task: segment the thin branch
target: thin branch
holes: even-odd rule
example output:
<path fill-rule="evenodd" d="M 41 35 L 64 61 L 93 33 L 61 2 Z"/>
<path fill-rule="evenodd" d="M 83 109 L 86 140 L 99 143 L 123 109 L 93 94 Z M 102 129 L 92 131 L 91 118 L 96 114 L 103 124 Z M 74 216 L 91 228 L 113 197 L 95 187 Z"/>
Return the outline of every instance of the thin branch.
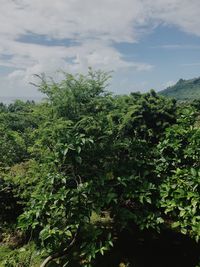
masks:
<path fill-rule="evenodd" d="M 66 255 L 73 246 L 75 244 L 79 230 L 80 229 L 78 229 L 71 242 L 70 243 L 63 251 L 55 253 L 47 257 L 40 266 L 41 267 L 46 267 L 48 263 L 55 259 L 60 258 Z"/>

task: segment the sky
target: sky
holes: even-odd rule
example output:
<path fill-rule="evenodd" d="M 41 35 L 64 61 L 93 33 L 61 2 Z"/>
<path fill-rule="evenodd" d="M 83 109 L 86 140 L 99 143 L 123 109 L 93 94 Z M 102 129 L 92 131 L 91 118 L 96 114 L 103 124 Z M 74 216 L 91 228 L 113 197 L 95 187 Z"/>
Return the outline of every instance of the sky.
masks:
<path fill-rule="evenodd" d="M 129 93 L 133 91 L 146 91 L 152 88 L 158 91 L 174 84 L 181 78 L 188 79 L 200 76 L 200 0 L 53 0 L 0 0 L 0 97 L 28 97 L 32 98 L 41 96 L 36 87 L 32 86 L 30 82 L 36 82 L 34 75 L 44 73 L 56 80 L 60 79 L 60 70 L 70 73 L 87 73 L 88 67 L 109 71 L 113 71 L 109 89 L 118 94 Z"/>

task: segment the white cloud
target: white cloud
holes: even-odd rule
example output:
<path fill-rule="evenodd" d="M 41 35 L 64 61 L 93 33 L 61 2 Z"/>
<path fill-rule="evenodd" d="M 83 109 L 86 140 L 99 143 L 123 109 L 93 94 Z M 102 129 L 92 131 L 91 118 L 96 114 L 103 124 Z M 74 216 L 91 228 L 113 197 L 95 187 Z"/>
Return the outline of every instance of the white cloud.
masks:
<path fill-rule="evenodd" d="M 176 49 L 181 50 L 179 49 L 186 50 L 198 50 L 200 49 L 200 45 L 194 45 L 186 44 L 188 45 L 182 44 L 165 44 L 157 46 L 152 46 L 152 48 L 158 48 L 169 49 L 174 50 Z"/>
<path fill-rule="evenodd" d="M 7 92 L 19 94 L 25 94 L 30 93 L 28 88 L 25 93 L 25 87 L 31 79 L 32 74 L 36 73 L 45 72 L 48 74 L 54 73 L 57 69 L 64 69 L 71 72 L 85 71 L 88 66 L 110 70 L 116 70 L 130 68 L 136 71 L 150 70 L 152 65 L 144 62 L 126 61 L 123 56 L 122 52 L 118 51 L 113 44 L 117 43 L 126 42 L 132 43 L 139 42 L 141 37 L 161 23 L 169 25 L 173 25 L 186 32 L 200 36 L 200 0 L 103 0 L 58 0 L 54 1 L 44 0 L 0 0 L 0 37 L 1 41 L 0 46 L 0 65 L 12 69 L 11 73 L 4 77 L 0 83 L 1 89 L 3 85 L 7 86 Z M 30 37 L 39 36 L 41 40 L 40 44 L 36 44 Z M 75 43 L 65 45 L 61 42 L 65 39 L 75 41 Z M 42 42 L 44 39 L 49 41 L 51 45 L 48 45 Z M 30 41 L 26 42 L 21 39 L 26 38 L 27 41 L 29 36 Z M 7 93 L 0 89 L 0 95 Z M 14 84 L 16 89 L 11 89 Z M 21 91 L 16 88 L 22 88 Z M 56 45 L 53 45 L 55 40 Z"/>
<path fill-rule="evenodd" d="M 200 1 L 198 0 L 146 0 L 147 8 L 151 9 L 151 16 L 153 19 L 157 19 L 166 24 L 176 26 L 182 30 L 191 34 L 196 34 L 194 35 L 200 36 L 200 30 L 199 26 L 200 20 L 199 14 L 200 10 Z"/>
<path fill-rule="evenodd" d="M 187 63 L 181 64 L 181 66 L 186 67 L 200 66 L 200 62 L 194 62 L 192 63 Z"/>
<path fill-rule="evenodd" d="M 163 84 L 162 88 L 165 89 L 172 86 L 176 84 L 176 81 L 171 80 L 167 81 L 167 82 Z"/>

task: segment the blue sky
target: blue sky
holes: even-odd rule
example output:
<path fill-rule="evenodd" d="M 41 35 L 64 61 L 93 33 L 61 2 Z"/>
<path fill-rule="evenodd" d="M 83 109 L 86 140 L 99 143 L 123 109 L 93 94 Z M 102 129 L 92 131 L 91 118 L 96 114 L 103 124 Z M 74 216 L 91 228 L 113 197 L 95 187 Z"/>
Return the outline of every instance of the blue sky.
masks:
<path fill-rule="evenodd" d="M 200 0 L 103 0 L 99 1 L 95 0 L 61 0 L 53 1 L 45 0 L 41 1 L 17 0 L 0 0 L 1 7 L 0 20 L 0 97 L 35 97 L 39 96 L 38 90 L 29 84 L 34 81 L 33 74 L 45 73 L 59 80 L 61 78 L 57 71 L 61 69 L 71 73 L 87 72 L 88 67 L 109 71 L 113 69 L 113 76 L 110 86 L 110 90 L 116 93 L 128 93 L 132 91 L 146 91 L 152 88 L 159 90 L 173 84 L 180 78 L 188 79 L 200 76 Z"/>
<path fill-rule="evenodd" d="M 120 79 L 125 80 L 123 84 L 126 84 L 125 89 L 128 93 L 132 87 L 135 91 L 138 85 L 139 90 L 144 91 L 153 88 L 157 90 L 160 90 L 177 82 L 181 78 L 188 79 L 200 76 L 200 37 L 182 31 L 176 27 L 162 26 L 161 25 L 152 32 L 143 37 L 138 43 L 134 44 L 127 43 L 117 44 L 116 47 L 123 55 L 126 60 L 131 61 L 147 62 L 152 65 L 152 69 L 148 71 L 133 72 L 132 69 L 123 74 L 123 79 L 121 75 L 117 78 L 117 82 L 115 85 L 117 88 L 117 83 L 120 83 Z M 122 90 L 123 85 L 120 89 Z"/>

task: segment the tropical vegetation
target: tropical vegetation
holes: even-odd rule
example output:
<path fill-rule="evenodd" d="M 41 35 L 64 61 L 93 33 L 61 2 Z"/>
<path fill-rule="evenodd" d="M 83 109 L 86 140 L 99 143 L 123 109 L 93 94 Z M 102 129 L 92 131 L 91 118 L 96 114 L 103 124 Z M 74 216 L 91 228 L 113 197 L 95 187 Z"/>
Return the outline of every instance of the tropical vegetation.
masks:
<path fill-rule="evenodd" d="M 88 75 L 76 75 L 66 74 L 61 82 L 46 79 L 45 76 L 39 76 L 38 88 L 45 96 L 45 100 L 40 103 L 17 101 L 9 105 L 1 104 L 0 109 L 0 218 L 0 266 L 12 267 L 42 266 L 97 266 L 115 247 L 123 233 L 129 233 L 133 238 L 147 231 L 158 237 L 164 231 L 183 235 L 192 240 L 199 246 L 200 230 L 200 137 L 199 117 L 200 106 L 198 101 L 179 104 L 176 100 L 164 97 L 152 90 L 146 94 L 134 93 L 127 95 L 115 95 L 106 90 L 110 74 L 89 70 Z M 108 266 L 138 266 L 129 259 L 120 259 L 118 263 Z"/>

